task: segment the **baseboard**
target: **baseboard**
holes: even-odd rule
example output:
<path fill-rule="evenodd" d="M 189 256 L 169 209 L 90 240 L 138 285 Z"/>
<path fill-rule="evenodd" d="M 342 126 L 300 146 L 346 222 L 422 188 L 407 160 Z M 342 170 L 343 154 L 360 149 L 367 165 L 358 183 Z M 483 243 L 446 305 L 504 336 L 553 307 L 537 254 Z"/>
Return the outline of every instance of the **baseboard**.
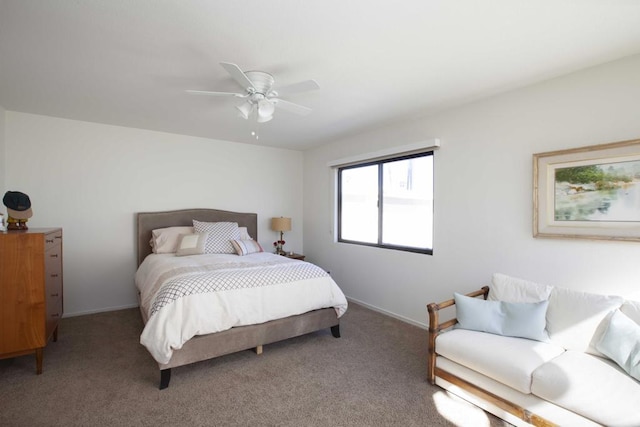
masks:
<path fill-rule="evenodd" d="M 84 311 L 67 313 L 66 311 L 63 315 L 63 318 L 75 317 L 87 315 L 100 313 L 128 309 L 135 308 L 139 307 L 137 303 L 133 304 L 129 304 L 121 306 L 104 308 L 93 310 Z"/>
<path fill-rule="evenodd" d="M 347 297 L 347 300 L 363 306 L 367 308 L 385 315 L 392 317 L 396 319 L 415 326 L 419 327 L 423 329 L 428 329 L 428 323 L 420 323 L 408 318 L 372 305 L 356 299 L 355 298 Z M 426 308 L 425 311 L 426 314 Z"/>
<path fill-rule="evenodd" d="M 424 329 L 428 329 L 428 324 L 417 322 L 411 319 L 367 303 L 351 297 L 347 297 L 347 300 L 372 310 L 404 322 Z M 113 311 L 135 308 L 140 306 L 136 303 L 134 304 L 129 304 L 121 306 L 112 307 L 76 312 L 64 313 L 63 318 L 67 318 Z"/>

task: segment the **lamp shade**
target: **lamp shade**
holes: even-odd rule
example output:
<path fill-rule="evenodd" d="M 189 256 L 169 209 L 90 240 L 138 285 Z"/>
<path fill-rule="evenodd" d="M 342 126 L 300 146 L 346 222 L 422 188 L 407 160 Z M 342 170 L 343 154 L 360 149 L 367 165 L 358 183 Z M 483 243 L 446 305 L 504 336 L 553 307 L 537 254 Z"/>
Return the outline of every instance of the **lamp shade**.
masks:
<path fill-rule="evenodd" d="M 271 219 L 271 228 L 272 230 L 282 232 L 291 230 L 291 218 L 280 217 L 276 217 Z"/>

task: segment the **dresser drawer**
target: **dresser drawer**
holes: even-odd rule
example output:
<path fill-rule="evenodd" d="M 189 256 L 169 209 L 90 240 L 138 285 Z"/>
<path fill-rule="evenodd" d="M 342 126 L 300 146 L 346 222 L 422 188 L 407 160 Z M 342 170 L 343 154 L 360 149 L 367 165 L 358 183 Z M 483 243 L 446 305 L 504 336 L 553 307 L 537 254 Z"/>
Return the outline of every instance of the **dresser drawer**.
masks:
<path fill-rule="evenodd" d="M 48 340 L 62 317 L 62 264 L 60 258 L 48 257 L 50 253 L 56 254 L 57 247 L 44 253 L 48 260 L 45 265 L 45 299 L 47 308 L 45 313 L 46 337 Z"/>
<path fill-rule="evenodd" d="M 57 231 L 45 234 L 44 236 L 45 240 L 45 251 L 49 250 L 51 248 L 57 245 L 61 245 L 62 241 L 62 230 L 57 230 Z"/>
<path fill-rule="evenodd" d="M 46 280 L 53 275 L 61 276 L 62 270 L 62 246 L 59 244 L 53 246 L 49 249 L 45 250 L 45 278 Z"/>
<path fill-rule="evenodd" d="M 62 299 L 62 276 L 59 274 L 53 274 L 46 278 L 45 293 L 45 299 L 47 302 L 47 306 L 49 306 L 49 301 L 53 299 L 55 300 Z"/>
<path fill-rule="evenodd" d="M 49 340 L 48 339 L 52 334 L 56 328 L 61 318 L 63 313 L 62 296 L 61 292 L 51 293 L 49 291 L 46 300 L 46 316 L 45 320 L 46 328 L 46 335 L 45 339 Z"/>

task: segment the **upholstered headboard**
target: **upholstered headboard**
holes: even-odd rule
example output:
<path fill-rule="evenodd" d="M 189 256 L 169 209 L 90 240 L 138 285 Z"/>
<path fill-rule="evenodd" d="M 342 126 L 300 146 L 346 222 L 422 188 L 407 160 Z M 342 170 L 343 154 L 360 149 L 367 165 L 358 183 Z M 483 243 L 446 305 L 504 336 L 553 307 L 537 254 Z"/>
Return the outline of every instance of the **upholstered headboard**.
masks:
<path fill-rule="evenodd" d="M 256 240 L 258 239 L 257 230 L 257 213 L 242 213 L 211 209 L 186 209 L 184 210 L 179 210 L 159 212 L 145 212 L 137 214 L 137 265 L 139 266 L 147 255 L 152 253 L 150 242 L 152 230 L 162 228 L 173 226 L 191 226 L 194 219 L 207 222 L 237 222 L 239 226 L 246 227 L 250 236 Z"/>

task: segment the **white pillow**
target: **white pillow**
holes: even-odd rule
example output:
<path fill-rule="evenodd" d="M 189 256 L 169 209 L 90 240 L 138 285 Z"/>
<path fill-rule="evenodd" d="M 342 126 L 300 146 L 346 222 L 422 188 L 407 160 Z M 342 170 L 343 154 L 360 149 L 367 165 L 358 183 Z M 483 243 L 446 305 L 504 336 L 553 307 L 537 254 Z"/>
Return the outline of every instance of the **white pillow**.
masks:
<path fill-rule="evenodd" d="M 252 237 L 249 235 L 247 227 L 239 227 L 240 237 L 241 240 L 252 240 Z"/>
<path fill-rule="evenodd" d="M 566 349 L 590 353 L 599 356 L 603 356 L 595 347 L 606 326 L 604 320 L 608 313 L 620 307 L 624 301 L 622 297 L 595 294 L 558 287 L 554 287 L 549 300 L 549 307 L 547 313 L 547 328 L 551 341 Z"/>
<path fill-rule="evenodd" d="M 544 301 L 549 299 L 553 287 L 551 286 L 540 284 L 522 279 L 512 277 L 499 273 L 495 273 L 492 278 L 492 284 L 489 291 L 488 300 L 493 301 L 502 301 L 520 303 L 528 303 Z"/>
<path fill-rule="evenodd" d="M 615 310 L 610 318 L 609 323 L 602 337 L 596 345 L 597 349 L 615 362 L 634 378 L 640 381 L 640 325 L 636 323 L 619 310 Z"/>
<path fill-rule="evenodd" d="M 640 302 L 636 301 L 626 300 L 620 308 L 620 311 L 636 323 L 640 325 Z"/>
<path fill-rule="evenodd" d="M 209 233 L 205 246 L 205 253 L 218 253 L 235 254 L 235 250 L 230 240 L 237 240 L 240 238 L 240 234 L 238 224 L 234 222 L 204 222 L 193 220 L 194 231 L 197 233 Z"/>
<path fill-rule="evenodd" d="M 546 323 L 545 316 L 549 301 L 542 301 L 534 303 L 513 303 L 501 301 L 486 301 L 482 299 L 469 297 L 458 293 L 453 293 L 456 306 L 456 317 L 458 321 L 456 327 L 507 336 L 525 338 L 540 341 L 548 341 L 548 336 L 545 330 Z"/>
<path fill-rule="evenodd" d="M 231 242 L 234 248 L 236 253 L 241 256 L 247 255 L 249 254 L 263 252 L 263 249 L 260 244 L 256 241 L 249 239 L 250 240 L 243 239 L 245 240 L 232 240 Z"/>
<path fill-rule="evenodd" d="M 177 226 L 173 227 L 170 227 L 152 230 L 152 237 L 150 242 L 153 253 L 175 253 L 179 242 L 180 235 L 193 233 L 193 227 L 189 226 Z"/>
<path fill-rule="evenodd" d="M 176 256 L 196 255 L 204 253 L 204 248 L 208 237 L 208 233 L 194 233 L 190 234 L 184 234 L 180 235 L 180 239 L 177 248 L 176 252 Z"/>

